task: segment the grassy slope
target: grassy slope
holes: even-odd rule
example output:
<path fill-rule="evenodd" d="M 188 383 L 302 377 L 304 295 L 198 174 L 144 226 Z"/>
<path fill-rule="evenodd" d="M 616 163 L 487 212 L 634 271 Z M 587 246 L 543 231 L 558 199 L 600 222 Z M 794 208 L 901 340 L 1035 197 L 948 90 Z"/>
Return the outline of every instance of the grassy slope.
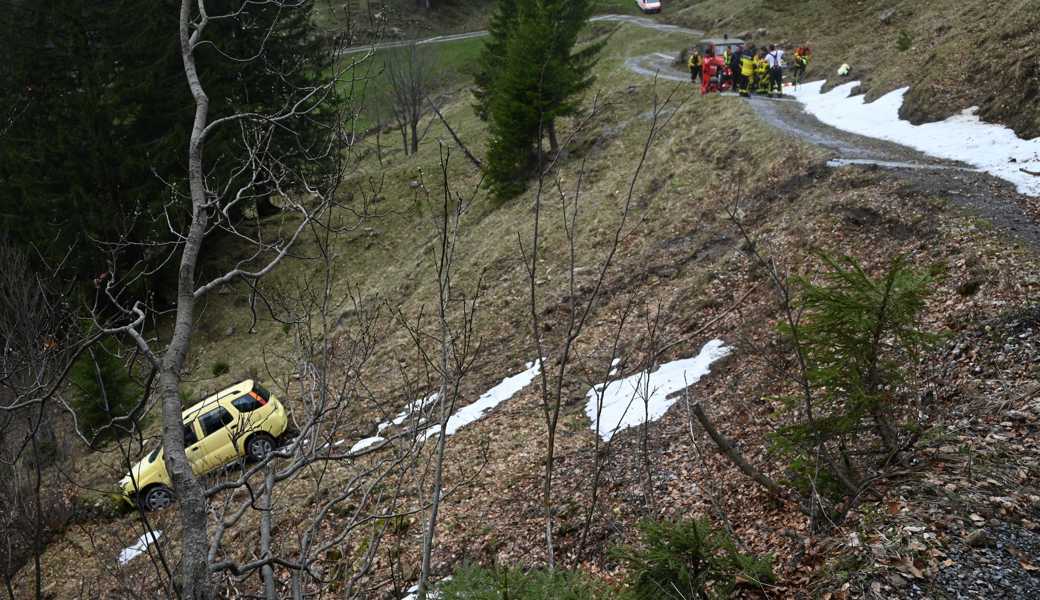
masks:
<path fill-rule="evenodd" d="M 387 0 L 383 2 L 373 2 L 361 0 L 354 4 L 356 13 L 351 17 L 349 27 L 343 24 L 348 23 L 346 7 L 353 5 L 345 0 L 335 0 L 320 7 L 319 22 L 342 31 L 346 26 L 352 34 L 353 43 L 364 43 L 378 39 L 408 39 L 467 32 L 484 29 L 495 4 L 494 0 L 456 0 L 432 1 L 434 9 L 429 11 L 418 9 L 414 0 Z M 593 0 L 595 13 L 640 14 L 634 0 Z"/>
<path fill-rule="evenodd" d="M 355 116 L 353 127 L 358 133 L 369 132 L 381 122 L 388 137 L 383 143 L 392 145 L 400 142 L 400 136 L 394 125 L 393 115 L 389 107 L 393 101 L 392 90 L 384 68 L 385 61 L 391 53 L 405 54 L 406 49 L 388 49 L 350 55 L 344 58 L 339 68 L 348 70 L 348 75 L 344 76 L 340 89 L 344 97 L 352 100 L 352 111 Z M 443 94 L 450 94 L 472 79 L 483 42 L 479 37 L 446 44 L 435 44 L 423 46 L 421 64 L 429 64 L 432 71 L 429 80 L 430 89 L 435 98 Z"/>
<path fill-rule="evenodd" d="M 891 90 L 910 85 L 902 116 L 916 122 L 945 118 L 975 105 L 984 119 L 1008 125 L 1024 138 L 1040 137 L 1040 13 L 1035 0 L 1014 0 L 997 4 L 980 0 L 934 0 L 930 2 L 873 0 L 855 2 L 751 0 L 735 0 L 731 2 L 677 0 L 670 5 L 666 18 L 716 32 L 737 33 L 765 28 L 770 33 L 761 42 L 810 43 L 815 50 L 809 77 L 831 77 L 842 62 L 852 65 L 852 78 L 861 80 L 868 98 L 875 98 Z M 884 23 L 880 17 L 890 10 L 894 11 Z"/>
<path fill-rule="evenodd" d="M 1036 272 L 1036 258 L 992 236 L 979 221 L 943 210 L 943 199 L 924 197 L 873 171 L 823 171 L 816 150 L 789 140 L 757 122 L 744 104 L 729 98 L 689 96 L 683 86 L 677 99 L 684 101 L 653 148 L 635 193 L 635 214 L 607 282 L 608 294 L 578 348 L 589 364 L 601 357 L 623 306 L 635 301 L 637 314 L 621 337 L 629 371 L 646 352 L 645 316 L 661 313 L 661 339 L 681 339 L 733 305 L 745 291 L 765 285 L 751 270 L 723 210 L 732 197 L 725 190 L 739 181 L 747 193 L 742 206 L 762 243 L 795 271 L 811 269 L 811 246 L 851 253 L 874 266 L 900 251 L 922 266 L 945 263 L 949 275 L 928 311 L 936 329 L 995 315 L 1036 296 L 1040 283 L 1009 278 L 1007 265 Z M 601 572 L 614 568 L 601 551 L 630 532 L 634 519 L 659 512 L 675 516 L 708 511 L 712 481 L 728 482 L 720 502 L 752 549 L 787 555 L 793 550 L 783 538 L 755 533 L 803 527 L 788 507 L 776 507 L 715 455 L 696 462 L 681 411 L 673 411 L 656 427 L 652 449 L 660 474 L 655 507 L 641 505 L 636 435 L 619 436 L 594 537 L 596 549 L 577 557 L 575 532 L 586 490 L 592 440 L 580 401 L 585 385 L 570 381 L 560 443 L 561 544 L 565 562 Z M 417 157 L 405 157 L 392 148 L 380 168 L 368 139 L 349 187 L 355 194 L 350 208 L 366 216 L 358 224 L 347 210 L 340 217 L 356 226 L 338 242 L 337 297 L 355 289 L 369 306 L 385 300 L 412 318 L 435 297 L 429 214 L 439 192 L 437 139 L 448 139 L 438 123 Z M 489 461 L 473 483 L 447 501 L 438 569 L 443 573 L 460 559 L 538 564 L 543 559 L 536 499 L 541 422 L 532 390 L 527 390 L 485 420 L 452 438 L 448 483 L 473 477 L 479 448 L 486 443 Z M 602 110 L 576 138 L 561 173 L 572 182 L 582 161 L 587 161 L 579 262 L 586 270 L 600 261 L 647 131 L 655 93 L 646 80 L 620 69 L 624 56 L 680 45 L 684 41 L 632 28 L 613 38 L 598 70 Z M 456 280 L 471 290 L 479 273 L 484 275 L 484 301 L 476 323 L 486 349 L 464 389 L 471 398 L 532 358 L 516 236 L 530 237 L 532 194 L 500 206 L 481 195 L 466 219 Z M 252 373 L 269 373 L 291 393 L 291 342 L 281 326 L 260 311 L 256 334 L 245 334 L 251 322 L 246 288 L 239 284 L 207 300 L 194 341 L 186 387 L 196 395 Z M 48 548 L 45 565 L 58 597 L 71 597 L 75 589 L 147 590 L 152 575 L 143 561 L 112 571 L 110 559 L 136 535 L 131 517 L 87 520 Z M 779 416 L 766 398 L 778 391 L 749 346 L 746 358 L 730 358 L 697 390 L 712 406 L 725 430 L 736 433 L 760 464 L 770 464 L 760 449 L 765 426 Z M 399 407 L 408 397 L 401 374 L 416 370 L 407 336 L 385 320 L 380 322 L 381 341 L 364 375 L 371 391 L 339 433 L 352 440 L 368 434 L 383 410 Z M 692 355 L 709 336 L 718 333 L 739 344 L 767 338 L 774 309 L 767 294 L 755 293 L 719 328 L 678 344 L 665 358 Z M 563 299 L 565 248 L 557 201 L 547 200 L 543 277 L 548 307 Z M 445 114 L 477 154 L 483 154 L 484 126 L 474 118 L 463 93 L 445 106 Z M 108 453 L 74 465 L 79 480 L 99 488 L 122 474 L 116 458 Z M 283 544 L 295 545 L 292 524 L 306 507 L 290 488 L 283 489 L 278 519 Z M 294 288 L 313 271 L 312 263 L 294 260 L 264 284 L 267 290 Z M 456 155 L 449 164 L 451 186 L 460 192 L 474 188 L 479 178 L 469 164 Z M 983 293 L 947 302 L 960 282 L 981 280 Z M 169 540 L 177 529 L 174 512 L 155 516 Z M 212 252 L 230 262 L 244 250 L 226 243 Z M 217 360 L 232 364 L 231 374 L 213 379 L 210 369 Z M 429 201 L 409 185 L 421 175 L 432 196 Z M 339 559 L 330 555 L 321 566 L 331 572 Z M 403 530 L 405 540 L 415 541 L 419 527 Z M 734 125 L 719 137 L 718 122 Z M 591 269 L 580 273 L 579 284 L 587 284 Z M 252 516 L 240 535 L 250 535 Z"/>

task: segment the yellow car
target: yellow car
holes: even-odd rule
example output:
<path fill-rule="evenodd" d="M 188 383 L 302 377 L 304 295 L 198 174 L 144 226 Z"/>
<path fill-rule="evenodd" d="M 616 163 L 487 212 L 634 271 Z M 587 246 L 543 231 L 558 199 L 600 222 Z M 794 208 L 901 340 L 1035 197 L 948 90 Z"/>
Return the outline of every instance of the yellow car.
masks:
<path fill-rule="evenodd" d="M 185 449 L 194 473 L 203 474 L 224 466 L 244 456 L 251 460 L 260 460 L 276 448 L 276 439 L 284 433 L 288 424 L 286 412 L 276 397 L 252 380 L 246 380 L 211 396 L 183 411 Z M 161 445 L 132 467 L 129 473 L 118 482 L 125 501 L 151 511 L 168 507 L 175 500 L 171 479 L 166 470 Z"/>

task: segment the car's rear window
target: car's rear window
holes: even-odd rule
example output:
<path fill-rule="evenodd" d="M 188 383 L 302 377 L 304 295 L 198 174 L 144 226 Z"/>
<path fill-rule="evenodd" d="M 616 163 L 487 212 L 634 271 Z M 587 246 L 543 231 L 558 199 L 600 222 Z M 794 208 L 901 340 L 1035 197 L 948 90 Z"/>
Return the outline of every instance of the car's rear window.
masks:
<path fill-rule="evenodd" d="M 151 463 L 154 462 L 158 454 L 161 449 L 161 445 L 160 447 L 158 447 L 150 453 L 147 457 L 147 463 Z"/>
<path fill-rule="evenodd" d="M 251 392 L 232 401 L 232 405 L 241 413 L 247 413 L 256 410 L 267 403 L 264 399 L 254 392 Z"/>
<path fill-rule="evenodd" d="M 255 393 L 262 399 L 264 404 L 270 400 L 270 392 L 260 385 L 256 383 L 254 383 L 252 390 Z"/>

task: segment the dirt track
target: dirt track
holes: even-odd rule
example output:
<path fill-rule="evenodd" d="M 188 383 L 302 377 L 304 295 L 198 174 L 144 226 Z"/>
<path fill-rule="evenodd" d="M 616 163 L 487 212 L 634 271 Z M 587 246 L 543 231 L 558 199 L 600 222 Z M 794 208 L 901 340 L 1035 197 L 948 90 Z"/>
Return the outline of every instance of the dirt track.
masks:
<path fill-rule="evenodd" d="M 1029 210 L 1035 210 L 1035 200 L 1019 194 L 1012 184 L 963 164 L 937 159 L 901 145 L 849 133 L 826 125 L 804 111 L 798 102 L 774 102 L 760 98 L 751 98 L 751 104 L 758 115 L 769 124 L 786 133 L 827 149 L 834 154 L 829 164 L 837 168 L 880 168 L 894 173 L 906 181 L 917 191 L 947 198 L 958 206 L 991 222 L 998 230 L 1017 238 L 1036 249 L 1040 249 L 1040 226 Z"/>
<path fill-rule="evenodd" d="M 792 98 L 771 99 L 762 97 L 752 97 L 747 101 L 762 120 L 782 132 L 828 150 L 832 154 L 827 164 L 836 168 L 885 169 L 907 181 L 915 191 L 946 198 L 959 207 L 987 220 L 996 228 L 1036 249 L 1040 249 L 1040 227 L 1037 200 L 1019 194 L 1012 184 L 963 164 L 939 159 L 898 144 L 854 134 L 826 125 L 804 111 L 801 103 Z M 663 52 L 628 58 L 625 66 L 632 72 L 665 80 L 689 82 L 689 74 L 673 66 L 673 56 Z M 725 94 L 737 100 L 739 95 Z"/>

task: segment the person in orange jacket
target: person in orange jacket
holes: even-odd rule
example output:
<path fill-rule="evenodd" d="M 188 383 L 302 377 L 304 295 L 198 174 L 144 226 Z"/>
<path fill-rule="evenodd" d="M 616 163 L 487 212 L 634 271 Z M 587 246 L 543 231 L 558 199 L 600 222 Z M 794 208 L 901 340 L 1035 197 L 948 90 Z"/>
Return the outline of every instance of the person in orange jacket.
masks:
<path fill-rule="evenodd" d="M 794 52 L 794 59 L 792 67 L 792 77 L 793 81 L 796 86 L 800 84 L 805 74 L 812 57 L 812 52 L 810 47 L 807 45 L 796 48 Z"/>

